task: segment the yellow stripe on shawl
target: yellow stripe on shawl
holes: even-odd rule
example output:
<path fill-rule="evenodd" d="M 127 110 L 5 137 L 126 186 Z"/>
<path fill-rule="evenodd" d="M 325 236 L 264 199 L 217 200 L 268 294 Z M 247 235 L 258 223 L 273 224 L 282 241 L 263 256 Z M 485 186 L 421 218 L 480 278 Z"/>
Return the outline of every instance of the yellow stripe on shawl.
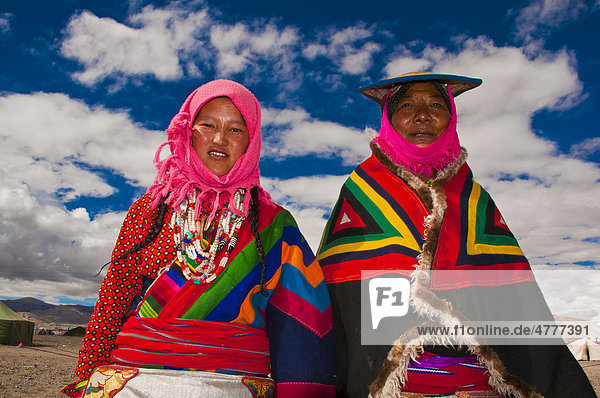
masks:
<path fill-rule="evenodd" d="M 380 239 L 382 240 L 372 241 L 358 242 L 338 245 L 333 247 L 326 251 L 319 254 L 318 259 L 325 258 L 329 256 L 341 253 L 345 253 L 355 251 L 364 251 L 376 249 L 387 246 L 396 244 L 399 245 L 406 246 L 404 237 L 389 237 L 391 238 Z M 417 246 L 417 248 L 407 246 L 419 252 L 421 252 L 421 248 Z"/>
<path fill-rule="evenodd" d="M 385 217 L 400 234 L 398 238 L 401 242 L 401 245 L 420 252 L 421 248 L 408 228 L 403 220 L 398 215 L 386 200 L 377 193 L 367 182 L 360 178 L 356 172 L 353 172 L 350 177 L 351 180 L 359 186 L 359 187 L 382 212 Z"/>
<path fill-rule="evenodd" d="M 146 318 L 156 318 L 158 317 L 158 313 L 154 310 L 146 300 L 145 299 L 140 307 L 139 314 L 140 312 L 141 317 Z"/>
<path fill-rule="evenodd" d="M 477 182 L 473 181 L 473 188 L 468 201 L 468 230 L 466 250 L 469 255 L 488 254 L 504 254 L 525 256 L 519 246 L 491 245 L 475 243 L 476 235 L 477 206 L 481 193 L 481 186 Z"/>
<path fill-rule="evenodd" d="M 421 253 L 421 248 L 403 220 L 398 215 L 386 200 L 382 197 L 365 181 L 355 172 L 350 175 L 349 179 L 361 189 L 364 193 L 384 215 L 389 222 L 398 232 L 399 236 L 388 237 L 378 240 L 371 240 L 363 242 L 356 242 L 337 245 L 319 254 L 318 258 L 321 259 L 332 255 L 354 251 L 372 250 L 391 245 L 400 245 Z"/>

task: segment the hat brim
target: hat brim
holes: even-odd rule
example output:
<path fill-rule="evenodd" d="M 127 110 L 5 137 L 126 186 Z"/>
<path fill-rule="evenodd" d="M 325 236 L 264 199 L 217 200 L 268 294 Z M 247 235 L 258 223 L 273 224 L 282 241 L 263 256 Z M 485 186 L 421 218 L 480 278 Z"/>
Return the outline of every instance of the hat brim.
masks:
<path fill-rule="evenodd" d="M 426 81 L 439 81 L 448 84 L 453 96 L 455 97 L 466 91 L 474 88 L 482 84 L 482 79 L 456 75 L 431 73 L 429 72 L 413 72 L 394 77 L 381 80 L 358 87 L 359 91 L 368 98 L 381 103 L 390 88 L 407 82 Z"/>

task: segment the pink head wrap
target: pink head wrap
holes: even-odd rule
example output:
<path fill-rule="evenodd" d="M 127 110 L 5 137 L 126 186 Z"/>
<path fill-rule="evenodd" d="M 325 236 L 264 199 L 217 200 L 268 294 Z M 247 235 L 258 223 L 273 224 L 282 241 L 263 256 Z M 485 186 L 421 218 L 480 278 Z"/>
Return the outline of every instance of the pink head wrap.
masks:
<path fill-rule="evenodd" d="M 449 118 L 449 122 L 447 127 L 441 135 L 433 142 L 425 147 L 420 147 L 411 143 L 395 130 L 388 119 L 387 104 L 391 89 L 388 92 L 385 99 L 381 123 L 380 134 L 372 140 L 396 163 L 406 168 L 413 173 L 422 176 L 431 176 L 434 170 L 440 170 L 450 163 L 455 161 L 460 156 L 460 145 L 456 127 L 457 125 L 456 109 L 454 99 L 449 86 L 447 89 L 451 108 Z"/>
<path fill-rule="evenodd" d="M 199 192 L 196 201 L 196 217 L 200 216 L 199 208 L 202 202 L 211 201 L 211 221 L 218 208 L 229 202 L 238 188 L 246 189 L 241 213 L 231 205 L 230 209 L 240 215 L 247 216 L 250 196 L 249 191 L 254 186 L 258 187 L 264 199 L 269 200 L 269 196 L 260 186 L 258 165 L 261 148 L 261 136 L 260 132 L 261 114 L 259 102 L 250 91 L 240 84 L 229 80 L 214 80 L 199 87 L 190 94 L 181 107 L 178 114 L 173 117 L 167 130 L 168 141 L 162 144 L 155 154 L 154 162 L 159 172 L 152 185 L 148 189 L 152 196 L 152 206 L 156 206 L 162 197 L 175 208 L 187 197 L 191 198 L 195 189 Z M 196 115 L 207 102 L 217 97 L 228 97 L 241 113 L 249 131 L 249 142 L 246 152 L 238 158 L 232 169 L 226 175 L 218 176 L 210 171 L 198 156 L 192 146 L 192 128 Z M 171 154 L 160 162 L 161 149 L 168 144 Z"/>

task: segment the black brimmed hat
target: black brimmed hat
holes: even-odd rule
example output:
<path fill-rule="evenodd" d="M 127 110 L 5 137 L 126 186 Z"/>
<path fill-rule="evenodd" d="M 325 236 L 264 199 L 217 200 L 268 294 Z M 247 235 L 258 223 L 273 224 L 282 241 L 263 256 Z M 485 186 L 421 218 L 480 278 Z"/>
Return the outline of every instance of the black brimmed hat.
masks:
<path fill-rule="evenodd" d="M 379 103 L 383 101 L 388 91 L 391 87 L 400 85 L 407 82 L 428 81 L 437 81 L 448 84 L 453 96 L 455 97 L 462 93 L 478 86 L 482 84 L 482 79 L 456 75 L 434 73 L 430 72 L 411 72 L 394 77 L 381 80 L 361 86 L 358 90 L 365 96 Z"/>

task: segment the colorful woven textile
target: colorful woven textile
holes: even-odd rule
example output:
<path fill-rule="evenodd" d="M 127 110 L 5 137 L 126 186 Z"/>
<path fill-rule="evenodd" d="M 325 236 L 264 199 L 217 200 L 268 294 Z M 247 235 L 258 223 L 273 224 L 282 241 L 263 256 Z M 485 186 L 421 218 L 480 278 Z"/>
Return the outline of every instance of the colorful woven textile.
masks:
<path fill-rule="evenodd" d="M 371 158 L 353 172 L 341 189 L 340 196 L 331 214 L 323 235 L 319 251 L 318 258 L 328 283 L 336 283 L 361 279 L 361 270 L 372 270 L 374 277 L 379 272 L 395 271 L 407 273 L 411 272 L 423 245 L 424 228 L 422 220 L 428 215 L 427 210 L 419 201 L 414 201 L 415 194 L 402 180 L 390 173 L 382 173 L 376 167 L 375 161 Z"/>
<path fill-rule="evenodd" d="M 243 325 L 220 322 L 181 320 L 173 319 L 169 320 L 152 318 L 143 319 L 133 316 L 126 321 L 117 337 L 111 357 L 115 363 L 127 366 L 180 369 L 219 371 L 234 374 L 248 374 L 265 375 L 270 374 L 269 341 L 264 330 L 258 329 Z"/>
<path fill-rule="evenodd" d="M 493 391 L 487 390 L 482 391 L 459 391 L 455 393 L 451 394 L 424 394 L 420 393 L 400 392 L 397 396 L 397 398 L 504 398 L 500 395 L 499 395 Z"/>
<path fill-rule="evenodd" d="M 492 390 L 488 383 L 488 377 L 485 373 L 487 368 L 480 364 L 475 356 L 461 357 L 448 357 L 437 355 L 426 351 L 415 360 L 410 362 L 408 366 L 408 380 L 402 388 L 407 391 L 428 394 L 445 394 L 454 393 L 458 391 L 473 391 Z"/>
<path fill-rule="evenodd" d="M 139 369 L 111 365 L 113 366 L 103 366 L 96 368 L 85 388 L 85 393 L 84 398 L 98 398 L 113 397 L 125 387 L 126 383 L 139 373 Z"/>
<path fill-rule="evenodd" d="M 420 197 L 406 182 L 382 166 L 373 155 L 356 168 L 342 188 L 338 201 L 332 212 L 324 233 L 319 251 L 318 258 L 328 283 L 338 283 L 361 279 L 361 271 L 368 271 L 368 275 L 372 277 L 391 271 L 408 275 L 415 269 L 424 241 L 425 229 L 424 220 L 430 213 Z M 516 240 L 506 225 L 489 194 L 475 181 L 469 168 L 465 163 L 455 177 L 444 186 L 447 202 L 447 208 L 433 263 L 433 270 L 503 270 L 503 280 L 495 280 L 499 283 L 509 283 L 524 280 L 523 272 L 506 273 L 505 270 L 529 271 L 529 265 Z M 470 285 L 488 284 L 490 280 L 480 281 L 471 281 Z M 531 273 L 524 276 L 533 279 Z M 463 287 L 468 285 L 463 279 Z"/>
<path fill-rule="evenodd" d="M 95 367 L 110 363 L 110 355 L 114 347 L 114 341 L 126 316 L 132 309 L 135 298 L 141 294 L 145 279 L 154 279 L 158 271 L 173 262 L 175 254 L 171 229 L 167 227 L 171 211 L 165 217 L 165 225 L 156 239 L 146 247 L 118 261 L 112 263 L 101 285 L 94 311 L 89 321 L 75 373 L 80 378 L 87 379 Z M 123 223 L 112 255 L 112 259 L 127 251 L 144 237 L 153 224 L 154 211 L 150 207 L 151 196 L 147 194 L 132 204 Z"/>
<path fill-rule="evenodd" d="M 146 300 L 138 308 L 137 303 L 147 281 L 154 280 L 159 270 L 172 263 L 175 257 L 172 230 L 166 222 L 159 236 L 144 249 L 112 264 L 100 290 L 99 298 L 84 339 L 76 374 L 83 379 L 88 378 L 96 366 L 110 363 L 116 337 L 132 307 L 140 309 L 140 316 L 145 319 L 156 318 L 166 320 L 178 319 L 221 322 L 248 326 L 268 332 L 271 374 L 279 388 L 301 391 L 315 390 L 333 392 L 333 346 L 331 306 L 327 289 L 321 269 L 290 213 L 280 207 L 260 199 L 258 228 L 266 257 L 266 295 L 261 292 L 260 284 L 262 268 L 248 220 L 242 222 L 237 243 L 227 266 L 212 283 L 196 285 L 193 280 L 182 281 L 174 266 L 166 274 L 171 280 L 161 279 L 150 289 L 153 293 L 145 296 Z M 154 212 L 149 205 L 151 195 L 147 194 L 133 204 L 124 222 L 113 255 L 121 253 L 143 238 L 152 224 Z M 168 221 L 172 214 L 169 210 L 165 217 Z"/>
<path fill-rule="evenodd" d="M 444 186 L 447 208 L 438 241 L 438 247 L 432 268 L 437 270 L 450 269 L 475 269 L 530 270 L 529 264 L 513 235 L 506 224 L 490 195 L 473 179 L 473 175 L 468 165 L 464 164 L 453 178 Z"/>

